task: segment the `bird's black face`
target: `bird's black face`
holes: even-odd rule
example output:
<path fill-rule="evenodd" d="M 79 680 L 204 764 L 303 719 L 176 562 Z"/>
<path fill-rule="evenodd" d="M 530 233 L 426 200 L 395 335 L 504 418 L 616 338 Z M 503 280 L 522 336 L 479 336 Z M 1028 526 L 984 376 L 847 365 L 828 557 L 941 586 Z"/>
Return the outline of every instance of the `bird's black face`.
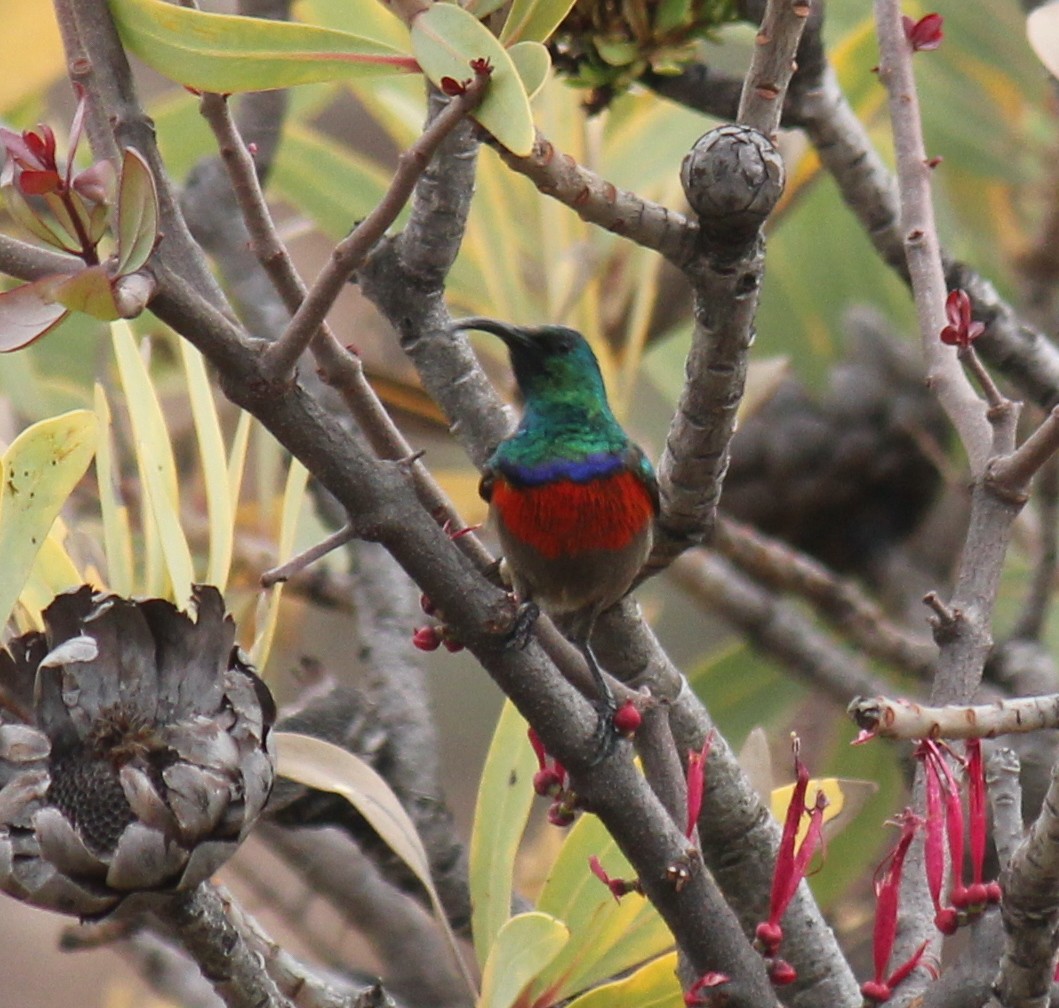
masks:
<path fill-rule="evenodd" d="M 596 396 L 606 398 L 598 363 L 590 346 L 576 330 L 563 326 L 515 327 L 491 319 L 473 318 L 457 322 L 456 327 L 462 329 L 478 329 L 499 336 L 508 347 L 515 376 L 522 394 L 528 400 L 538 393 L 564 397 Z"/>

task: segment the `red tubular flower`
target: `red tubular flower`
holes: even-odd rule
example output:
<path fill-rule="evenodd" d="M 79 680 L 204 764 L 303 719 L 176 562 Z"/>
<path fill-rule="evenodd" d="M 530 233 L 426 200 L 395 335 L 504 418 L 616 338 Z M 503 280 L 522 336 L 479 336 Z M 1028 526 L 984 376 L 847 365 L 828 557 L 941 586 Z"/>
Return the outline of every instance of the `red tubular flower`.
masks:
<path fill-rule="evenodd" d="M 530 727 L 528 731 L 529 740 L 538 761 L 538 770 L 533 777 L 533 786 L 535 793 L 543 797 L 560 798 L 566 786 L 567 778 L 567 773 L 565 769 L 558 761 L 551 758 L 547 753 L 542 741 L 534 728 Z M 563 826 L 568 823 L 555 823 Z"/>
<path fill-rule="evenodd" d="M 943 16 L 937 13 L 928 13 L 917 21 L 906 15 L 902 17 L 904 32 L 913 52 L 935 50 L 939 48 L 943 38 Z"/>
<path fill-rule="evenodd" d="M 972 881 L 965 891 L 968 908 L 984 907 L 990 900 L 990 891 L 982 879 L 986 842 L 987 819 L 985 805 L 985 778 L 980 739 L 971 739 L 966 744 L 966 767 L 968 782 L 968 810 L 970 850 Z"/>
<path fill-rule="evenodd" d="M 687 790 L 687 815 L 685 835 L 689 840 L 695 829 L 701 810 L 705 787 L 705 773 L 706 761 L 714 741 L 714 733 L 711 729 L 704 742 L 700 752 L 690 751 L 688 755 Z"/>
<path fill-rule="evenodd" d="M 954 907 L 942 907 L 941 895 L 945 869 L 946 821 L 949 826 L 948 836 L 950 847 L 954 838 L 951 829 L 953 821 L 946 808 L 951 811 L 951 803 L 943 809 L 943 791 L 952 796 L 952 789 L 948 786 L 950 781 L 955 784 L 943 755 L 934 741 L 923 741 L 916 755 L 924 760 L 927 814 L 924 852 L 925 868 L 929 890 L 935 910 L 935 925 L 945 935 L 954 934 L 958 926 L 958 916 Z M 962 815 L 956 798 L 958 827 L 962 830 Z M 954 839 L 962 857 L 962 833 Z"/>
<path fill-rule="evenodd" d="M 948 294 L 946 301 L 946 315 L 949 324 L 940 331 L 940 338 L 943 343 L 963 349 L 968 348 L 985 330 L 984 323 L 972 320 L 970 296 L 962 289 L 955 289 Z"/>
<path fill-rule="evenodd" d="M 756 930 L 756 937 L 766 957 L 774 957 L 782 940 L 781 920 L 822 841 L 823 813 L 827 805 L 827 800 L 823 792 L 818 790 L 812 808 L 807 805 L 806 798 L 810 777 L 808 769 L 798 756 L 798 739 L 794 738 L 796 782 L 788 807 L 775 866 L 770 901 L 769 919 L 759 924 Z M 809 826 L 800 845 L 795 849 L 799 827 L 804 814 L 810 818 Z"/>
<path fill-rule="evenodd" d="M 875 880 L 876 912 L 873 939 L 874 979 L 862 985 L 861 990 L 865 998 L 877 1002 L 888 1001 L 894 988 L 909 975 L 918 964 L 926 947 L 926 942 L 904 963 L 887 976 L 885 972 L 891 956 L 896 935 L 899 897 L 905 859 L 916 831 L 923 823 L 911 809 L 906 809 L 900 818 L 901 834 L 895 847 L 886 857 L 877 871 Z"/>
<path fill-rule="evenodd" d="M 622 897 L 631 892 L 640 892 L 639 880 L 635 879 L 631 881 L 620 878 L 611 877 L 605 870 L 597 856 L 593 855 L 589 859 L 589 865 L 591 872 L 607 886 L 616 901 L 620 903 Z"/>

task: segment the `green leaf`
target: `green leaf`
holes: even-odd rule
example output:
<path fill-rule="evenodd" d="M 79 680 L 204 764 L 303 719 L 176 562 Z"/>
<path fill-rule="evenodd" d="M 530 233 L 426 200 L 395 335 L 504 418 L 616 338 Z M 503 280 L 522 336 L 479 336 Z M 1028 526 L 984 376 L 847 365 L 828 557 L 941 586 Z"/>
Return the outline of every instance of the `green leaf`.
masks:
<path fill-rule="evenodd" d="M 508 51 L 522 82 L 524 89 L 531 100 L 542 89 L 548 78 L 548 74 L 551 67 L 551 57 L 546 47 L 537 41 L 522 41 L 509 47 Z"/>
<path fill-rule="evenodd" d="M 623 979 L 599 986 L 570 1002 L 569 1008 L 684 1008 L 683 992 L 676 976 L 677 957 L 675 952 L 653 960 Z"/>
<path fill-rule="evenodd" d="M 0 625 L 6 622 L 32 568 L 39 551 L 61 508 L 88 467 L 97 446 L 99 426 L 96 416 L 89 410 L 77 410 L 32 425 L 21 433 L 3 455 L 0 491 L 0 555 L 4 558 L 0 570 Z"/>
<path fill-rule="evenodd" d="M 225 448 L 215 401 L 202 356 L 186 339 L 178 340 L 185 373 L 189 399 L 198 442 L 200 465 L 204 476 L 209 532 L 209 556 L 206 578 L 207 583 L 214 585 L 223 593 L 227 584 L 234 544 L 236 501 L 230 487 Z"/>
<path fill-rule="evenodd" d="M 176 81 L 197 90 L 226 93 L 273 89 L 337 79 L 415 71 L 414 61 L 406 54 L 369 37 L 303 24 L 208 13 L 155 0 L 110 0 L 110 9 L 125 45 L 149 66 Z"/>
<path fill-rule="evenodd" d="M 128 597 L 134 593 L 134 569 L 132 540 L 127 506 L 121 498 L 115 468 L 111 432 L 111 413 L 103 386 L 97 383 L 94 387 L 95 411 L 100 423 L 101 434 L 95 459 L 97 483 L 103 527 L 103 539 L 106 557 L 108 587 L 117 594 Z"/>
<path fill-rule="evenodd" d="M 41 337 L 61 322 L 70 310 L 55 300 L 52 293 L 55 279 L 50 277 L 17 286 L 8 291 L 0 292 L 0 352 L 9 352 L 23 348 Z"/>
<path fill-rule="evenodd" d="M 527 156 L 532 148 L 535 134 L 528 98 L 512 59 L 500 43 L 479 20 L 460 7 L 447 3 L 437 3 L 415 18 L 411 28 L 412 47 L 417 60 L 430 80 L 440 88 L 442 77 L 464 82 L 472 76 L 471 60 L 488 59 L 493 68 L 487 90 L 473 117 L 502 144 L 518 156 Z"/>
<path fill-rule="evenodd" d="M 506 45 L 527 40 L 532 41 L 543 42 L 547 40 L 573 7 L 575 0 L 514 0 L 509 14 L 500 34 L 500 41 Z"/>
<path fill-rule="evenodd" d="M 507 701 L 502 710 L 484 765 L 479 785 L 469 852 L 469 880 L 472 908 L 472 932 L 479 965 L 484 966 L 496 937 L 510 917 L 515 860 L 534 797 L 532 780 L 537 764 L 527 736 L 527 724 L 511 702 Z"/>
<path fill-rule="evenodd" d="M 627 970 L 670 949 L 674 943 L 671 933 L 653 907 L 643 896 L 631 892 L 618 903 L 607 888 L 591 872 L 588 859 L 594 854 L 612 877 L 630 878 L 635 874 L 625 857 L 597 818 L 584 815 L 570 830 L 548 876 L 537 903 L 538 909 L 564 921 L 572 935 L 567 945 L 535 982 L 533 992 L 538 997 L 545 992 L 558 1001 L 584 990 L 600 981 Z"/>
<path fill-rule="evenodd" d="M 118 259 L 116 275 L 123 275 L 137 271 L 146 263 L 158 240 L 158 207 L 156 186 L 151 171 L 144 158 L 134 148 L 127 148 L 124 152 L 118 195 L 117 223 Z"/>
<path fill-rule="evenodd" d="M 479 19 L 483 19 L 503 6 L 506 0 L 469 0 L 463 5 L 465 10 L 472 14 Z"/>
<path fill-rule="evenodd" d="M 146 593 L 162 595 L 166 590 L 165 573 L 177 605 L 183 605 L 189 597 L 193 575 L 190 551 L 180 523 L 179 486 L 172 448 L 162 409 L 151 377 L 138 348 L 130 326 L 125 321 L 117 321 L 111 326 L 114 352 L 129 414 L 136 451 L 136 460 L 145 500 L 140 514 L 145 540 Z"/>
<path fill-rule="evenodd" d="M 283 498 L 278 547 L 278 555 L 285 560 L 292 555 L 299 517 L 308 479 L 308 471 L 302 463 L 292 458 L 289 465 Z M 250 652 L 252 663 L 260 670 L 265 670 L 271 650 L 279 617 L 280 600 L 285 586 L 281 582 L 272 586 L 262 598 L 267 600 L 264 619 L 259 624 L 257 635 Z"/>
<path fill-rule="evenodd" d="M 547 914 L 535 911 L 518 915 L 507 922 L 498 934 L 483 971 L 481 996 L 477 1008 L 512 1008 L 527 985 L 542 972 L 561 950 L 568 939 L 568 930 L 562 922 Z"/>

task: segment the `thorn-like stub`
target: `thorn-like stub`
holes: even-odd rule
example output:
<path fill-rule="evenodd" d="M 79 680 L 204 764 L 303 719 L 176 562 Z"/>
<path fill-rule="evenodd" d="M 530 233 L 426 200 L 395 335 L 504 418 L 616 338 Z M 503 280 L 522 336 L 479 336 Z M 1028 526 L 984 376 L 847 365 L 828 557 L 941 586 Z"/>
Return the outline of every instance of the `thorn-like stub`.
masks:
<path fill-rule="evenodd" d="M 726 125 L 709 131 L 694 144 L 681 166 L 681 181 L 688 201 L 699 216 L 701 227 L 708 233 L 718 235 L 745 233 L 750 236 L 758 229 L 778 202 L 785 184 L 785 171 L 782 159 L 774 144 L 764 135 L 753 128 L 737 125 Z"/>

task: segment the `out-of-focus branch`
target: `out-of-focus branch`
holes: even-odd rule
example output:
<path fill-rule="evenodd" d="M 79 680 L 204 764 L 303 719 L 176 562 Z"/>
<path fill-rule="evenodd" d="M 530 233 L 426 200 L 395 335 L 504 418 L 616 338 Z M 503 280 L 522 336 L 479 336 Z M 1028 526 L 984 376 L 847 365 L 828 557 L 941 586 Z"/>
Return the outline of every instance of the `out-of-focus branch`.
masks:
<path fill-rule="evenodd" d="M 743 634 L 751 644 L 785 665 L 807 682 L 841 703 L 858 694 L 864 684 L 885 685 L 870 670 L 860 657 L 842 648 L 823 634 L 798 610 L 718 556 L 703 550 L 693 550 L 678 558 L 672 566 L 674 576 L 686 589 Z"/>
<path fill-rule="evenodd" d="M 875 0 L 875 13 L 880 49 L 879 78 L 887 89 L 897 162 L 903 241 L 916 307 L 928 381 L 960 436 L 975 476 L 983 471 L 990 452 L 991 437 L 981 401 L 971 387 L 953 351 L 937 338 L 946 323 L 945 310 L 946 287 L 930 187 L 931 166 L 924 147 L 917 92 L 912 67 L 913 50 L 903 28 L 900 4 L 894 0 Z"/>
<path fill-rule="evenodd" d="M 873 601 L 851 580 L 840 578 L 815 559 L 721 514 L 711 546 L 747 573 L 773 587 L 799 595 L 811 604 L 818 613 L 866 654 L 890 663 L 920 678 L 925 678 L 932 672 L 937 653 L 936 646 L 925 640 L 917 640 L 890 620 L 877 604 Z"/>
<path fill-rule="evenodd" d="M 1000 1004 L 1022 1008 L 1043 1008 L 1049 1004 L 1059 940 L 1059 768 L 1056 768 L 1041 812 L 1024 841 L 1015 852 L 1003 880 L 1004 896 L 1001 907 L 1007 940 L 996 983 Z"/>

